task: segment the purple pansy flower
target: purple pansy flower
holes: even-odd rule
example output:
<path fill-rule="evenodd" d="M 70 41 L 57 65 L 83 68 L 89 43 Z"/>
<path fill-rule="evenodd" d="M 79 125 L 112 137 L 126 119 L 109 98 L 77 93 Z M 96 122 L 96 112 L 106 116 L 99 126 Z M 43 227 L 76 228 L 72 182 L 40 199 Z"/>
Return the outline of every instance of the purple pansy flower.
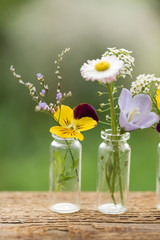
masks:
<path fill-rule="evenodd" d="M 160 120 L 157 124 L 156 129 L 160 134 Z"/>
<path fill-rule="evenodd" d="M 98 122 L 99 120 L 99 118 L 97 114 L 95 109 L 90 105 L 86 103 L 81 103 L 83 104 L 80 104 L 73 109 L 74 114 L 74 118 L 76 119 L 80 119 L 84 117 L 90 117 L 94 119 L 94 120 Z"/>
<path fill-rule="evenodd" d="M 151 112 L 152 108 L 152 101 L 150 97 L 150 96 L 143 94 L 139 94 L 135 96 L 132 99 L 132 95 L 128 89 L 123 88 L 118 101 L 119 106 L 120 110 L 120 117 L 119 121 L 120 127 L 124 129 L 126 131 L 131 131 L 139 128 L 142 129 L 150 127 L 159 120 L 159 119 L 158 115 L 153 112 Z"/>

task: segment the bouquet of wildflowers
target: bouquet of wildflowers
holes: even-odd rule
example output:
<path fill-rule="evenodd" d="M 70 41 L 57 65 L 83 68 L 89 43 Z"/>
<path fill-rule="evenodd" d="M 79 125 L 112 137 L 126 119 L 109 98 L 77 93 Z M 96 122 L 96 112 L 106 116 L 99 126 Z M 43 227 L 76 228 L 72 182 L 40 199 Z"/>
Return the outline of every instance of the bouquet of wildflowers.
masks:
<path fill-rule="evenodd" d="M 36 86 L 29 82 L 25 83 L 22 79 L 20 75 L 16 73 L 15 68 L 11 65 L 10 69 L 12 72 L 14 77 L 17 78 L 20 84 L 28 88 L 29 93 L 33 100 L 36 104 L 35 111 L 48 113 L 52 118 L 56 126 L 50 127 L 50 133 L 57 136 L 61 138 L 66 139 L 66 143 L 68 144 L 68 148 L 64 156 L 61 156 L 60 153 L 56 153 L 54 157 L 55 159 L 54 164 L 57 169 L 55 175 L 55 180 L 57 184 L 56 190 L 59 191 L 63 186 L 68 179 L 70 179 L 69 172 L 66 172 L 64 166 L 60 166 L 60 169 L 58 169 L 59 164 L 64 165 L 66 160 L 67 154 L 71 154 L 73 162 L 75 162 L 71 151 L 67 151 L 70 149 L 70 141 L 67 139 L 78 139 L 81 141 L 85 138 L 80 131 L 85 131 L 94 128 L 99 120 L 98 116 L 94 108 L 90 105 L 86 103 L 80 104 L 73 109 L 63 104 L 64 100 L 72 95 L 71 90 L 67 93 L 62 93 L 61 88 L 62 81 L 62 77 L 60 73 L 60 64 L 63 59 L 63 55 L 71 49 L 66 48 L 62 53 L 58 55 L 58 59 L 59 60 L 55 61 L 56 69 L 55 73 L 58 79 L 57 90 L 54 103 L 49 101 L 48 93 L 50 90 L 43 75 L 40 73 L 37 74 L 37 79 L 40 86 L 40 91 L 37 90 Z M 72 164 L 69 168 L 74 168 L 76 164 Z M 77 172 L 75 168 L 76 175 L 75 176 L 77 179 Z M 63 181 L 63 185 L 61 184 Z"/>
<path fill-rule="evenodd" d="M 117 86 L 118 80 L 120 78 L 126 79 L 126 76 L 132 77 L 132 73 L 134 64 L 134 59 L 131 55 L 132 52 L 124 49 L 108 48 L 106 52 L 102 55 L 101 59 L 89 60 L 83 64 L 80 70 L 83 78 L 88 81 L 96 81 L 106 90 L 98 92 L 99 96 L 107 95 L 106 102 L 100 104 L 99 113 L 106 112 L 105 121 L 99 121 L 106 126 L 105 129 L 110 128 L 113 136 L 119 136 L 124 133 L 132 131 L 139 128 L 142 129 L 147 128 L 151 126 L 159 120 L 159 118 L 156 113 L 160 113 L 160 89 L 157 90 L 156 98 L 150 93 L 155 90 L 155 88 L 160 80 L 155 78 L 154 75 L 146 75 L 148 76 L 140 75 L 137 79 L 137 81 L 132 83 L 131 92 L 122 86 Z M 119 189 L 120 193 L 121 203 L 123 206 L 123 194 L 121 177 L 120 158 L 120 154 L 118 151 L 118 142 L 114 144 L 113 159 L 112 163 L 110 155 L 109 158 L 102 166 L 105 170 L 106 174 L 106 181 L 114 204 L 116 204 L 115 194 L 116 176 L 118 179 Z M 156 112 L 152 112 L 152 101 L 155 108 Z M 119 96 L 118 95 L 119 91 L 122 87 L 122 90 Z M 103 156 L 101 160 L 104 160 Z"/>
<path fill-rule="evenodd" d="M 160 78 L 157 78 L 154 74 L 150 74 L 144 75 L 146 74 L 141 74 L 135 79 L 137 80 L 133 81 L 131 86 L 130 91 L 131 92 L 133 96 L 135 96 L 139 94 L 145 94 L 146 96 L 148 95 L 152 101 L 153 106 L 153 110 L 160 118 Z M 160 120 L 157 124 L 156 129 L 160 134 Z M 157 122 L 159 120 L 158 118 Z"/>

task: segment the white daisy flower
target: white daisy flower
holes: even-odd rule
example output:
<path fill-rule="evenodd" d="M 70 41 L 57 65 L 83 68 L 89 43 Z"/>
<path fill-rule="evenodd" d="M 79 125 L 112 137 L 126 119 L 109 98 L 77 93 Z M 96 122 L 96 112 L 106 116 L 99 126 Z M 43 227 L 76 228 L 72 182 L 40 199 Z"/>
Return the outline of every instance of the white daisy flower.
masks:
<path fill-rule="evenodd" d="M 115 56 L 105 56 L 107 57 L 103 57 L 100 59 L 92 60 L 88 60 L 86 64 L 85 62 L 80 69 L 82 77 L 86 79 L 86 80 L 97 81 L 98 81 L 105 84 L 108 83 L 115 81 L 117 76 L 120 74 L 120 71 L 123 67 L 124 63 Z"/>

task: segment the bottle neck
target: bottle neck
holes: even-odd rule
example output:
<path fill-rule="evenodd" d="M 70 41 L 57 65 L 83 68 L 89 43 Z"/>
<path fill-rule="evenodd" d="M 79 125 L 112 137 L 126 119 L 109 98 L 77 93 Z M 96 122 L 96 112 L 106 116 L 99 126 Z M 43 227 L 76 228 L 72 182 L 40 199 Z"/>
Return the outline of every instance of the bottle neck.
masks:
<path fill-rule="evenodd" d="M 102 138 L 104 142 L 108 142 L 109 144 L 109 142 L 113 144 L 119 143 L 123 144 L 127 142 L 126 141 L 130 138 L 130 134 L 129 132 L 123 133 L 125 134 L 120 134 L 120 131 L 118 131 L 118 133 L 114 135 L 112 134 L 112 130 L 108 129 L 110 130 L 101 131 L 101 138 Z"/>
<path fill-rule="evenodd" d="M 76 141 L 78 139 L 70 138 L 63 138 L 56 136 L 58 135 L 52 134 L 52 136 L 56 142 L 62 143 L 65 144 L 71 143 Z"/>

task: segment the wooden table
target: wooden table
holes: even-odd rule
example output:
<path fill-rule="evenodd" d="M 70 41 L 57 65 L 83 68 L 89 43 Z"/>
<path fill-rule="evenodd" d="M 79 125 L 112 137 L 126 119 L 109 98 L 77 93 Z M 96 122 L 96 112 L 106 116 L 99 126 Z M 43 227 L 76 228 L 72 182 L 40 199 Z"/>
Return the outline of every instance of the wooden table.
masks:
<path fill-rule="evenodd" d="M 52 212 L 47 208 L 48 200 L 48 193 L 40 192 L 0 192 L 0 239 L 12 240 L 13 239 L 31 239 L 36 240 L 43 239 L 48 240 L 52 239 L 56 240 L 60 239 L 71 240 L 80 240 L 84 239 L 91 240 L 89 239 L 101 240 L 105 239 L 109 240 L 124 239 L 131 239 L 138 240 L 149 239 L 156 240 L 160 239 L 160 212 L 155 207 L 155 193 L 147 192 L 133 192 L 129 194 L 129 209 L 126 213 L 119 215 L 106 215 L 101 213 L 96 210 L 96 192 L 82 192 L 82 209 L 78 212 L 70 214 L 60 214 Z"/>

